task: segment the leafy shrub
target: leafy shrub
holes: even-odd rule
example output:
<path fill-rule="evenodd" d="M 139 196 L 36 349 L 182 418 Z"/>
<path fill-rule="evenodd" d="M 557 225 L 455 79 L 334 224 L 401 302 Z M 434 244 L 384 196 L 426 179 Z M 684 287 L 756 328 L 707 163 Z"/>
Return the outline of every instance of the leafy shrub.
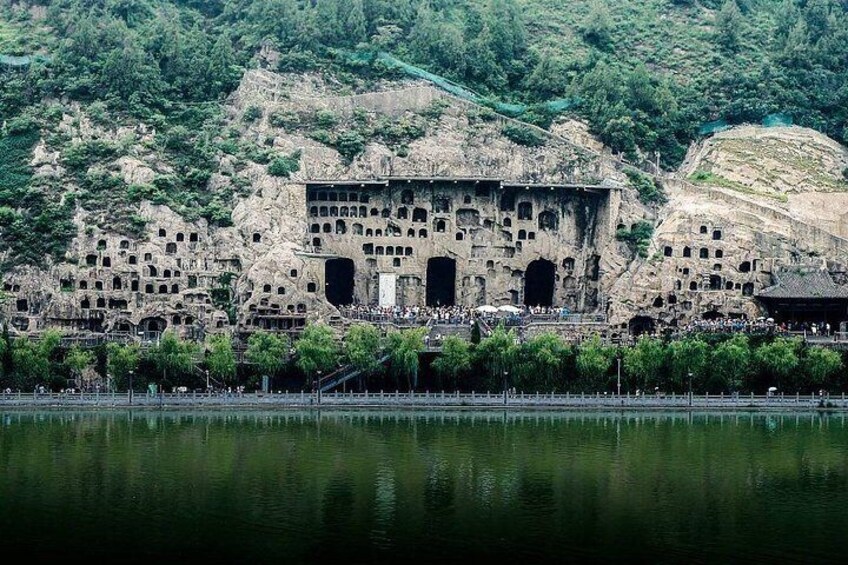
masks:
<path fill-rule="evenodd" d="M 13 209 L 7 206 L 0 206 L 0 227 L 5 227 L 11 225 L 18 215 Z"/>
<path fill-rule="evenodd" d="M 339 134 L 334 141 L 333 145 L 337 150 L 347 161 L 351 161 L 364 150 L 365 144 L 365 140 L 361 134 L 357 131 L 347 131 Z"/>
<path fill-rule="evenodd" d="M 513 123 L 507 123 L 501 128 L 501 133 L 516 144 L 531 147 L 543 146 L 546 142 L 546 138 L 537 131 L 529 126 Z"/>
<path fill-rule="evenodd" d="M 243 114 L 243 121 L 246 123 L 251 123 L 256 121 L 262 117 L 263 113 L 261 107 L 255 105 L 251 105 L 246 108 Z"/>
<path fill-rule="evenodd" d="M 334 145 L 334 139 L 332 135 L 326 130 L 320 129 L 311 131 L 308 135 L 314 140 L 324 144 L 330 146 Z"/>
<path fill-rule="evenodd" d="M 650 176 L 633 169 L 628 169 L 625 172 L 631 184 L 637 190 L 640 201 L 646 204 L 662 204 L 667 202 L 667 198 L 661 186 L 657 184 L 654 178 Z"/>
<path fill-rule="evenodd" d="M 295 129 L 301 125 L 302 121 L 300 117 L 296 112 L 278 109 L 271 112 L 268 117 L 268 121 L 271 126 L 286 129 Z"/>
<path fill-rule="evenodd" d="M 423 137 L 426 133 L 426 122 L 421 118 L 417 116 L 405 117 L 396 120 L 386 119 L 380 120 L 374 130 L 374 134 L 390 145 L 395 145 L 406 144 L 413 140 Z"/>
<path fill-rule="evenodd" d="M 299 150 L 287 156 L 279 156 L 272 161 L 268 167 L 268 173 L 277 177 L 289 177 L 291 173 L 298 171 L 301 153 Z"/>
<path fill-rule="evenodd" d="M 184 188 L 190 191 L 199 191 L 205 189 L 211 177 L 212 172 L 208 170 L 196 169 L 192 168 L 180 177 Z"/>
<path fill-rule="evenodd" d="M 139 202 L 143 200 L 154 200 L 157 196 L 161 196 L 161 190 L 152 184 L 131 184 L 127 189 L 127 196 L 130 202 Z"/>
<path fill-rule="evenodd" d="M 33 117 L 25 114 L 14 118 L 9 121 L 6 126 L 6 133 L 10 135 L 19 135 L 21 134 L 37 132 L 38 128 L 38 121 Z"/>
<path fill-rule="evenodd" d="M 233 225 L 231 211 L 223 202 L 218 199 L 214 199 L 204 207 L 200 215 L 207 220 L 212 225 L 223 227 L 228 227 Z"/>
<path fill-rule="evenodd" d="M 119 147 L 115 144 L 99 140 L 90 140 L 68 146 L 62 154 L 62 164 L 68 169 L 78 174 L 84 172 L 91 166 L 96 163 L 115 158 L 119 153 Z"/>
<path fill-rule="evenodd" d="M 129 218 L 130 226 L 130 231 L 138 236 L 140 236 L 144 231 L 147 224 L 147 219 L 141 216 L 136 214 L 132 214 Z"/>
<path fill-rule="evenodd" d="M 233 140 L 227 139 L 222 141 L 218 145 L 219 149 L 224 153 L 230 155 L 234 155 L 238 154 L 239 150 L 239 146 L 237 142 Z"/>
<path fill-rule="evenodd" d="M 450 105 L 450 104 L 446 98 L 441 97 L 435 99 L 424 109 L 420 111 L 420 115 L 425 118 L 431 120 L 439 119 L 444 112 Z"/>
<path fill-rule="evenodd" d="M 314 120 L 315 124 L 321 128 L 327 129 L 335 126 L 338 121 L 335 115 L 331 111 L 327 110 L 318 110 L 314 116 Z"/>
<path fill-rule="evenodd" d="M 26 192 L 32 174 L 29 164 L 32 150 L 39 138 L 38 130 L 13 131 L 10 126 L 7 135 L 0 137 L 0 185 L 0 205 L 6 205 L 17 207 Z"/>
<path fill-rule="evenodd" d="M 650 240 L 653 235 L 654 228 L 651 223 L 641 220 L 634 225 L 632 229 L 620 228 L 616 233 L 616 238 L 629 244 L 634 247 L 639 256 L 644 258 L 648 256 L 647 251 Z"/>

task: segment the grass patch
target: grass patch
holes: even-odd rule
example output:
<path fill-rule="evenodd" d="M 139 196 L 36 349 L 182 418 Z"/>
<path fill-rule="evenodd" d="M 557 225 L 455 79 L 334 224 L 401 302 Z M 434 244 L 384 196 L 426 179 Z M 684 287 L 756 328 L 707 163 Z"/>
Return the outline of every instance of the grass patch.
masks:
<path fill-rule="evenodd" d="M 758 192 L 738 182 L 734 181 L 713 173 L 701 170 L 697 170 L 689 176 L 689 180 L 694 184 L 698 185 L 713 186 L 729 189 L 738 192 L 754 196 L 765 197 L 784 203 L 788 201 L 787 194 L 779 193 Z"/>

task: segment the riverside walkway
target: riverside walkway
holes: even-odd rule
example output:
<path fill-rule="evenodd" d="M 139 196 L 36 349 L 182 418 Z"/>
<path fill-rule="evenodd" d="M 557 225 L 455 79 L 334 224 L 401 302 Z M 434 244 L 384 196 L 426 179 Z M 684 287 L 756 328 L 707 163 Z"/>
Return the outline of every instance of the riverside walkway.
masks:
<path fill-rule="evenodd" d="M 301 408 L 305 407 L 422 408 L 491 408 L 611 409 L 707 409 L 730 410 L 736 409 L 793 410 L 826 409 L 848 411 L 848 398 L 844 395 L 790 394 L 762 395 L 672 395 L 589 394 L 513 393 L 506 396 L 502 393 L 400 392 L 380 392 L 348 393 L 287 392 L 283 393 L 172 393 L 152 394 L 136 393 L 131 396 L 127 393 L 0 393 L 0 408 L 99 407 L 194 408 L 198 407 L 221 408 Z"/>

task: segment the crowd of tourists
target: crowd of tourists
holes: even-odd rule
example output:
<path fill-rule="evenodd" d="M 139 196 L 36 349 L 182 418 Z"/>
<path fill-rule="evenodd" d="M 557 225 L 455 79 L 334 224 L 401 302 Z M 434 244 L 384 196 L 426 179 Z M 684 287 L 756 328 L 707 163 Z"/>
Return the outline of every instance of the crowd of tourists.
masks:
<path fill-rule="evenodd" d="M 347 318 L 375 323 L 386 322 L 402 325 L 423 325 L 429 322 L 447 324 L 469 324 L 479 315 L 474 309 L 457 306 L 441 307 L 413 306 L 406 307 L 394 306 L 385 307 L 377 306 L 352 305 L 339 307 L 341 314 Z"/>
<path fill-rule="evenodd" d="M 832 336 L 834 330 L 828 322 L 785 322 L 777 323 L 771 318 L 760 318 L 752 320 L 744 319 L 729 319 L 724 318 L 713 320 L 695 320 L 684 328 L 686 333 L 732 333 L 755 334 L 770 334 L 787 335 L 804 333 L 808 336 Z"/>
<path fill-rule="evenodd" d="M 832 336 L 836 330 L 827 322 L 792 322 L 790 323 L 783 323 L 778 326 L 781 332 L 802 333 L 814 336 Z"/>
<path fill-rule="evenodd" d="M 566 307 L 516 307 L 516 311 L 506 312 L 488 312 L 475 308 L 459 306 L 442 306 L 438 307 L 422 306 L 397 306 L 352 305 L 339 307 L 340 314 L 347 318 L 375 323 L 388 322 L 403 325 L 422 325 L 426 323 L 460 325 L 469 324 L 478 319 L 489 321 L 502 321 L 508 326 L 520 325 L 528 318 L 563 320 L 573 313 Z"/>
<path fill-rule="evenodd" d="M 763 318 L 754 320 L 742 319 L 721 318 L 713 320 L 695 320 L 689 324 L 684 328 L 686 333 L 731 333 L 764 334 L 774 333 L 778 329 L 772 318 Z"/>

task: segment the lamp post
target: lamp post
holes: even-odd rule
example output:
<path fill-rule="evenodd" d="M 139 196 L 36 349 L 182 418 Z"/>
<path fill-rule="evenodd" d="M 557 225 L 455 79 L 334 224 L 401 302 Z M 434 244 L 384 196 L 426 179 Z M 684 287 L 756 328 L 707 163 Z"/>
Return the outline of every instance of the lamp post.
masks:
<path fill-rule="evenodd" d="M 621 396 L 621 352 L 617 356 L 617 396 Z"/>
<path fill-rule="evenodd" d="M 693 376 L 691 371 L 688 372 L 689 388 L 689 406 L 691 407 L 693 402 L 692 391 L 692 378 Z"/>
<path fill-rule="evenodd" d="M 317 404 L 321 405 L 321 379 L 322 371 L 318 369 L 317 374 Z"/>
<path fill-rule="evenodd" d="M 504 405 L 508 405 L 508 401 L 507 384 L 508 371 L 504 370 L 503 373 L 503 393 L 504 397 L 503 399 Z"/>
<path fill-rule="evenodd" d="M 210 394 L 210 389 L 209 370 L 205 368 L 206 387 L 207 394 Z"/>
<path fill-rule="evenodd" d="M 133 403 L 133 378 L 134 372 L 131 368 L 128 373 L 129 381 L 129 404 L 132 405 Z"/>

